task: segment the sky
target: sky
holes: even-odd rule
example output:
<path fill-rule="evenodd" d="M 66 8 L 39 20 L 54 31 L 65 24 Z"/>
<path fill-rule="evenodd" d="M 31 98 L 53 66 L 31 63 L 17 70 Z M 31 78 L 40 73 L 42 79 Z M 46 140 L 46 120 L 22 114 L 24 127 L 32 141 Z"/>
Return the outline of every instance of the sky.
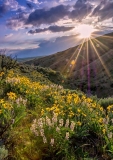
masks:
<path fill-rule="evenodd" d="M 2 51 L 6 50 L 6 54 L 15 55 L 19 58 L 28 57 L 43 56 L 55 53 L 69 48 L 75 46 L 81 42 L 82 40 L 79 35 L 78 28 L 82 25 L 89 25 L 93 26 L 96 35 L 101 35 L 109 32 L 113 32 L 113 0 L 0 0 L 0 50 Z"/>

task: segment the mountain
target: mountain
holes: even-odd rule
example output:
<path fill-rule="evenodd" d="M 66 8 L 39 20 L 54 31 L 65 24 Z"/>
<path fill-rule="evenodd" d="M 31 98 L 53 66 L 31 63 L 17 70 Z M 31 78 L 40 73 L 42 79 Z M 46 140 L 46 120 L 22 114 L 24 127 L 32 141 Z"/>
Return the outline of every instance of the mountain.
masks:
<path fill-rule="evenodd" d="M 102 97 L 111 96 L 113 92 L 113 42 L 113 33 L 110 33 L 93 39 L 93 38 L 87 41 L 86 41 L 79 45 L 61 52 L 59 52 L 55 54 L 40 58 L 36 58 L 25 62 L 27 64 L 32 64 L 35 66 L 48 67 L 54 70 L 59 71 L 67 78 L 67 82 L 70 86 L 71 89 L 75 89 L 78 88 L 85 92 L 85 93 L 92 94 L 97 94 L 98 97 Z"/>

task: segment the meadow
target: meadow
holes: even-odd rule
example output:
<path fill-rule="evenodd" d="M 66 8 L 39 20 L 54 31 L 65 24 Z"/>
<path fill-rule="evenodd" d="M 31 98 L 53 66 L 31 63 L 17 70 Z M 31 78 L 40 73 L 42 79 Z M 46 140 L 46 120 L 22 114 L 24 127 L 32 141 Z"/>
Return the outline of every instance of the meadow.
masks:
<path fill-rule="evenodd" d="M 113 98 L 111 97 L 103 99 L 100 99 L 95 96 L 88 97 L 82 92 L 78 90 L 70 90 L 65 88 L 61 85 L 53 83 L 39 71 L 32 69 L 29 72 L 24 70 L 17 63 L 15 68 L 12 60 L 9 64 L 8 62 L 5 68 L 1 64 L 0 73 L 0 160 L 104 160 L 108 160 L 113 158 Z M 9 62 L 11 59 L 8 59 Z"/>

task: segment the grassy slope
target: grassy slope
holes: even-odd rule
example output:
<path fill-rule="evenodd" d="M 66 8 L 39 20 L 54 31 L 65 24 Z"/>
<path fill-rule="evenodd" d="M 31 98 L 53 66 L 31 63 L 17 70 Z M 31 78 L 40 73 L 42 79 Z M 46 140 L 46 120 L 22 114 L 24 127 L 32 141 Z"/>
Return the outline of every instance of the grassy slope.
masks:
<path fill-rule="evenodd" d="M 112 137 L 111 132 L 113 132 L 112 122 L 113 114 L 113 105 L 109 106 L 109 103 L 105 103 L 111 101 L 111 104 L 113 104 L 113 99 L 109 100 L 105 100 L 101 102 L 102 106 L 100 106 L 98 99 L 93 100 L 93 99 L 87 97 L 82 93 L 77 91 L 67 90 L 63 89 L 62 86 L 55 85 L 47 79 L 52 75 L 50 74 L 54 75 L 54 71 L 41 68 L 38 68 L 38 73 L 35 69 L 25 65 L 21 66 L 17 64 L 16 67 L 6 73 L 3 67 L 4 74 L 0 72 L 0 88 L 2 92 L 0 92 L 0 138 L 2 145 L 0 143 L 0 151 L 2 150 L 1 147 L 3 144 L 8 151 L 8 160 L 31 160 L 49 160 L 47 159 L 56 160 L 63 160 L 92 159 L 96 159 L 100 160 L 103 159 L 108 160 L 113 158 L 113 141 Z M 40 136 L 41 132 L 44 128 L 44 134 L 47 141 L 45 144 L 43 141 L 42 136 Z M 51 141 L 54 137 L 55 143 L 51 146 Z M 66 134 L 70 136 L 66 140 Z M 54 118 L 57 114 L 57 120 Z M 48 74 L 48 78 L 44 76 Z M 43 118 L 42 122 L 39 118 Z M 53 117 L 53 112 L 56 114 Z M 50 119 L 47 122 L 47 117 Z M 62 126 L 62 120 L 64 123 Z M 29 77 L 29 79 L 25 77 Z M 3 127 L 5 130 L 4 132 Z"/>
<path fill-rule="evenodd" d="M 111 86 L 112 86 L 113 64 L 113 33 L 111 33 L 104 36 L 99 37 L 95 39 L 91 39 L 96 49 L 96 51 L 95 50 L 92 45 L 90 41 L 88 41 L 89 65 L 88 66 L 87 57 L 87 43 L 86 41 L 82 47 L 81 52 L 80 49 L 81 45 L 77 46 L 55 54 L 47 56 L 42 58 L 36 59 L 29 61 L 25 62 L 28 64 L 33 64 L 36 66 L 49 67 L 55 70 L 62 72 L 62 74 L 66 76 L 69 84 L 70 84 L 72 89 L 79 88 L 86 92 L 87 92 L 88 84 L 88 68 L 90 71 L 90 83 L 91 93 L 96 94 L 100 97 L 112 95 L 113 90 Z M 73 64 L 73 60 L 75 60 L 79 51 L 80 51 L 80 53 L 77 60 L 75 61 L 75 65 Z M 109 70 L 110 74 L 110 76 L 108 76 L 108 71 L 106 70 Z M 103 65 L 105 66 L 107 67 L 103 67 Z M 97 50 L 98 53 L 96 53 Z"/>

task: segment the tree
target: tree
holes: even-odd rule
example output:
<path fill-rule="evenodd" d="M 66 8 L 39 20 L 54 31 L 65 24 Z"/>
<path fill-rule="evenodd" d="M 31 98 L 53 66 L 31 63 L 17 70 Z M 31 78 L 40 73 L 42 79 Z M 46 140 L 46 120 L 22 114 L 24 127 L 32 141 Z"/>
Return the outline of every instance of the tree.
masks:
<path fill-rule="evenodd" d="M 6 56 L 5 52 L 6 54 L 6 50 L 4 49 L 5 50 L 0 50 L 0 72 L 4 72 L 5 75 L 8 71 L 9 70 L 17 66 L 17 57 L 15 57 L 17 56 L 13 57 L 10 55 L 11 56 Z"/>

